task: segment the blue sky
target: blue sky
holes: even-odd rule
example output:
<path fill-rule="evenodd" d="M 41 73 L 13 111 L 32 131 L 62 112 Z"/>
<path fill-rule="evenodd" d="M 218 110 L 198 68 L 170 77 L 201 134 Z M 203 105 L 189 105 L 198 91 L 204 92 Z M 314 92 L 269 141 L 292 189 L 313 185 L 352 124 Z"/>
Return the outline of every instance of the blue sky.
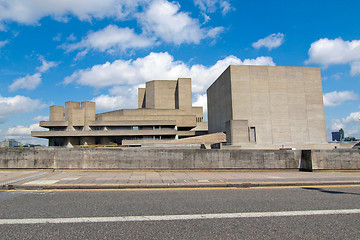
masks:
<path fill-rule="evenodd" d="M 187 1 L 146 0 L 45 0 L 0 0 L 0 139 L 14 138 L 24 143 L 28 142 L 47 144 L 43 141 L 30 137 L 30 131 L 39 129 L 38 120 L 47 120 L 50 105 L 63 105 L 67 101 L 95 100 L 98 112 L 124 108 L 137 108 L 137 88 L 146 82 L 155 79 L 176 79 L 180 77 L 192 77 L 193 105 L 202 105 L 206 108 L 206 89 L 229 64 L 244 64 L 290 66 L 321 66 L 327 132 L 344 128 L 346 136 L 360 137 L 360 27 L 359 1 L 309 0 L 297 1 L 280 0 L 270 1 L 201 0 Z"/>

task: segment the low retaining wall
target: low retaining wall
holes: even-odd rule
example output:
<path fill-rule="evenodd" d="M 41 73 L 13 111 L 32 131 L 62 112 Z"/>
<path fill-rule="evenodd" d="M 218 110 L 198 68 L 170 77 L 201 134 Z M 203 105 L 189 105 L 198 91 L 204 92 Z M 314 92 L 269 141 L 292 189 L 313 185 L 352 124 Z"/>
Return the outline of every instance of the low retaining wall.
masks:
<path fill-rule="evenodd" d="M 334 150 L 302 150 L 302 160 L 300 166 L 300 170 L 306 170 L 310 171 L 319 170 L 360 170 L 360 150 L 346 149 L 338 149 Z"/>
<path fill-rule="evenodd" d="M 9 168 L 16 169 L 26 168 L 45 169 L 287 169 L 297 169 L 309 171 L 318 170 L 360 170 L 360 150 L 345 150 L 341 149 L 337 150 L 244 150 L 184 149 L 155 149 L 133 148 L 124 149 L 106 148 L 83 149 L 53 148 L 0 148 L 0 168 L 5 169 Z"/>
<path fill-rule="evenodd" d="M 29 168 L 72 169 L 298 169 L 302 151 L 257 150 L 215 150 L 207 149 L 203 150 L 197 149 L 146 149 L 140 148 L 118 149 L 103 149 L 99 148 L 95 149 L 88 149 L 46 148 L 2 148 L 0 151 L 0 168 Z"/>

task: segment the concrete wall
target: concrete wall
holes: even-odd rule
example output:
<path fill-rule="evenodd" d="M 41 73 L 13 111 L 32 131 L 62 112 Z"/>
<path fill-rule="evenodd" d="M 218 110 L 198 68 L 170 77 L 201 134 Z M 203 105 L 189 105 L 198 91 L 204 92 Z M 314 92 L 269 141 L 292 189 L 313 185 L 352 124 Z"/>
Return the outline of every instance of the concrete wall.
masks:
<path fill-rule="evenodd" d="M 249 127 L 255 127 L 256 133 L 256 142 L 262 144 L 313 143 L 327 143 L 321 81 L 320 68 L 308 67 L 257 66 L 249 66 L 231 65 L 212 85 L 207 91 L 208 101 L 209 127 L 209 132 L 212 133 L 216 131 L 225 131 L 226 122 L 233 120 L 248 120 Z M 242 144 L 247 142 L 237 141 L 233 141 L 232 144 Z"/>
<path fill-rule="evenodd" d="M 81 169 L 185 169 L 278 169 L 298 169 L 301 156 L 301 151 L 247 150 L 211 150 L 189 149 L 143 149 L 139 148 L 119 149 L 78 149 L 56 148 L 9 148 L 5 149 L 0 149 L 0 168 L 28 168 Z"/>
<path fill-rule="evenodd" d="M 337 150 L 309 150 L 303 151 L 302 161 L 299 169 L 310 171 L 323 170 L 360 170 L 360 150 L 335 149 Z"/>
<path fill-rule="evenodd" d="M 164 109 L 175 109 L 175 94 L 177 85 L 177 81 L 173 80 L 154 80 L 146 83 L 145 98 L 145 103 L 146 101 L 145 107 L 147 108 Z"/>
<path fill-rule="evenodd" d="M 226 123 L 226 141 L 228 144 L 232 144 L 234 142 L 244 142 L 249 141 L 248 122 L 247 120 L 231 120 Z"/>
<path fill-rule="evenodd" d="M 126 148 L 119 149 L 111 148 L 82 149 L 52 148 L 0 148 L 0 168 L 4 169 L 11 168 L 20 168 L 89 169 L 299 169 L 311 171 L 316 170 L 360 170 L 360 151 L 351 149 L 323 150 L 220 150 L 207 149 L 205 150 L 195 149 L 160 149 Z"/>
<path fill-rule="evenodd" d="M 226 122 L 232 120 L 232 110 L 231 89 L 231 85 L 229 80 L 230 78 L 230 67 L 228 67 L 218 78 L 207 90 L 208 122 L 208 127 L 209 133 L 224 132 L 226 131 Z"/>
<path fill-rule="evenodd" d="M 145 93 L 146 89 L 144 88 L 138 88 L 138 108 L 145 108 L 146 105 L 145 100 Z"/>
<path fill-rule="evenodd" d="M 58 106 L 52 105 L 54 106 L 50 106 L 49 121 L 64 121 L 64 116 L 65 112 L 64 107 L 60 106 Z"/>
<path fill-rule="evenodd" d="M 192 95 L 191 82 L 191 78 L 179 78 L 177 81 L 177 87 L 175 95 L 175 108 L 184 110 L 186 114 L 192 114 Z"/>

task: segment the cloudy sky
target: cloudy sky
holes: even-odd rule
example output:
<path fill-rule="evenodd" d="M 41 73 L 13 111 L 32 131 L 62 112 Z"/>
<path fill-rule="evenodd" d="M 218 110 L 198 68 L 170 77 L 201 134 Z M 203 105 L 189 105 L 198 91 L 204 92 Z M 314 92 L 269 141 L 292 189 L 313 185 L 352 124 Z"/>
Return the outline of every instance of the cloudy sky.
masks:
<path fill-rule="evenodd" d="M 359 15 L 360 2 L 356 0 L 337 1 L 333 0 L 299 1 L 277 0 L 273 1 L 211 0 L 168 1 L 160 0 L 0 0 L 0 139 L 14 138 L 24 142 L 47 143 L 29 137 L 30 131 L 39 129 L 38 120 L 47 120 L 50 105 L 63 105 L 67 101 L 96 101 L 98 112 L 124 108 L 137 108 L 137 88 L 147 81 L 157 79 L 176 79 L 180 77 L 192 77 L 193 105 L 202 105 L 206 108 L 206 90 L 222 71 L 230 64 L 293 66 L 321 66 L 327 131 L 344 128 L 345 135 L 360 137 L 360 44 Z"/>

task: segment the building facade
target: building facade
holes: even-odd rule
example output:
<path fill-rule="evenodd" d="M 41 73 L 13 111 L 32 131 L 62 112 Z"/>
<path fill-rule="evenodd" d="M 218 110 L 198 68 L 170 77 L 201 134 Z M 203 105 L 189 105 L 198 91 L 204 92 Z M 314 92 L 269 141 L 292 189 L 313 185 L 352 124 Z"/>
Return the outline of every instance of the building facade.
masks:
<path fill-rule="evenodd" d="M 0 147 L 16 147 L 21 146 L 21 143 L 13 139 L 7 139 L 9 140 L 5 140 L 0 143 Z"/>
<path fill-rule="evenodd" d="M 312 67 L 255 66 L 230 65 L 207 90 L 207 97 L 209 133 L 226 132 L 227 142 L 232 145 L 257 144 L 314 144 L 327 143 L 322 90 L 320 68 Z"/>
<path fill-rule="evenodd" d="M 51 106 L 49 121 L 41 121 L 39 126 L 50 129 L 48 131 L 34 131 L 30 134 L 34 137 L 45 138 L 49 139 L 49 146 L 101 145 L 122 145 L 123 140 L 130 140 L 143 141 L 180 139 L 197 135 L 207 133 L 207 124 L 203 122 L 203 107 L 192 107 L 191 78 L 180 78 L 177 80 L 155 80 L 146 83 L 146 87 L 138 89 L 138 109 L 124 109 L 96 114 L 95 111 L 95 103 L 87 101 L 81 103 L 70 101 L 65 103 L 65 107 L 59 106 Z"/>

